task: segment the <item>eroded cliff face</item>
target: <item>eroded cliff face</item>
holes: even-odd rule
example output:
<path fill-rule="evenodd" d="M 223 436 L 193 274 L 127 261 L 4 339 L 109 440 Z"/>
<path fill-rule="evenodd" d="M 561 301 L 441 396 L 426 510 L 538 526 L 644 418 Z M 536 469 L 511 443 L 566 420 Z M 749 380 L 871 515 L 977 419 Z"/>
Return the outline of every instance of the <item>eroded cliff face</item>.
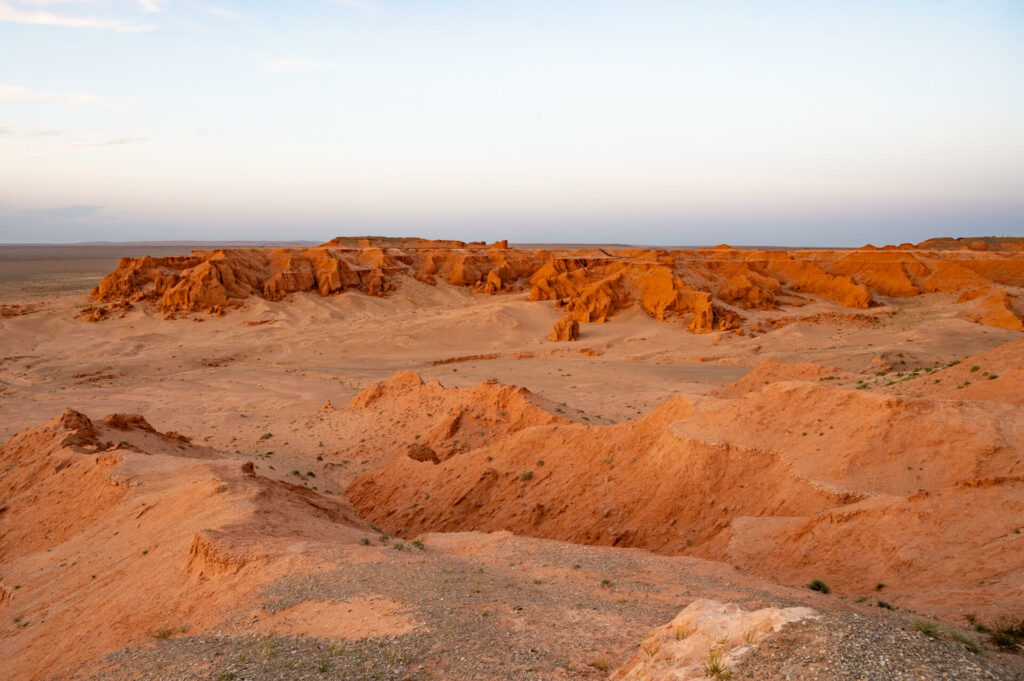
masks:
<path fill-rule="evenodd" d="M 416 448 L 402 453 L 405 442 L 390 444 L 379 468 L 357 475 L 345 493 L 361 517 L 394 534 L 501 530 L 576 543 L 637 548 L 725 561 L 744 570 L 800 586 L 817 574 L 842 593 L 870 593 L 879 583 L 917 609 L 997 607 L 1019 595 L 1023 544 L 1014 540 L 1024 506 L 1024 480 L 1019 471 L 1024 442 L 1024 414 L 1018 393 L 1004 388 L 964 398 L 964 390 L 937 391 L 927 398 L 907 398 L 832 386 L 833 367 L 765 362 L 742 380 L 704 397 L 677 396 L 643 417 L 615 425 L 595 425 L 560 417 L 546 410 L 557 406 L 523 389 L 488 381 L 470 389 L 444 388 L 407 372 L 368 387 L 337 415 L 357 419 L 368 432 L 388 433 L 396 415 L 412 420 Z M 1024 338 L 976 356 L 935 375 L 972 376 L 971 366 L 1020 367 Z M 430 414 L 449 414 L 431 427 Z M 427 448 L 437 456 L 420 456 Z"/>
<path fill-rule="evenodd" d="M 384 297 L 409 278 L 428 284 L 466 287 L 483 294 L 526 292 L 531 301 L 553 301 L 577 322 L 604 322 L 621 309 L 638 305 L 654 319 L 683 318 L 691 332 L 741 330 L 745 321 L 742 311 L 801 306 L 814 297 L 848 308 L 865 309 L 880 303 L 879 298 L 916 296 L 928 293 L 958 293 L 963 316 L 972 321 L 1010 329 L 1023 329 L 1024 251 L 1015 239 L 980 239 L 938 250 L 942 241 L 882 249 L 765 251 L 743 250 L 723 246 L 697 250 L 510 249 L 505 241 L 495 243 L 340 237 L 317 247 L 306 249 L 231 249 L 193 252 L 190 256 L 126 259 L 92 291 L 97 303 L 150 303 L 169 315 L 202 311 L 220 314 L 254 296 L 276 301 L 302 291 L 327 296 L 351 290 Z"/>

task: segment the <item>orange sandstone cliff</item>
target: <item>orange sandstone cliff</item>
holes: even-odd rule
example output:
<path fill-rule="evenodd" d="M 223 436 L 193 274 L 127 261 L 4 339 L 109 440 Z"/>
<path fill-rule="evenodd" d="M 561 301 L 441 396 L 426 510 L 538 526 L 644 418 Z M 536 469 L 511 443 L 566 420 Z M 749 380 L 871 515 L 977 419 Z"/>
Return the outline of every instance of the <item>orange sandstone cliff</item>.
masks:
<path fill-rule="evenodd" d="M 989 238 L 961 243 L 940 241 L 886 249 L 762 251 L 734 249 L 726 246 L 698 250 L 630 249 L 624 251 L 509 248 L 507 242 L 490 243 L 372 237 L 339 237 L 317 247 L 305 249 L 229 249 L 194 252 L 188 256 L 127 258 L 92 291 L 93 300 L 103 304 L 148 302 L 168 315 L 200 311 L 220 313 L 256 296 L 277 302 L 294 293 L 313 292 L 325 296 L 351 291 L 384 297 L 410 278 L 427 284 L 467 287 L 484 294 L 523 292 L 533 301 L 551 301 L 578 322 L 604 322 L 625 307 L 638 306 L 655 319 L 682 318 L 692 332 L 742 329 L 745 310 L 767 310 L 804 305 L 812 296 L 843 308 L 864 309 L 884 303 L 884 298 L 940 293 L 955 293 L 964 318 L 978 323 L 1024 331 L 1024 250 L 1016 240 Z M 97 320 L 108 316 L 103 306 L 85 311 L 84 319 Z"/>

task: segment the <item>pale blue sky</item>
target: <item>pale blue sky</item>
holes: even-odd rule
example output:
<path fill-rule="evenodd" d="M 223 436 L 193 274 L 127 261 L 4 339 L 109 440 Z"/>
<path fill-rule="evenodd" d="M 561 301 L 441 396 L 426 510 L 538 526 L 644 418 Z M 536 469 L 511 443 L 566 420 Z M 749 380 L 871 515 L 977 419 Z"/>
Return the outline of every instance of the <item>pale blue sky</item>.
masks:
<path fill-rule="evenodd" d="M 1024 2 L 1014 0 L 681 1 L 290 0 L 286 2 L 208 0 L 0 0 L 0 242 L 154 239 L 325 239 L 338 234 L 400 234 L 478 239 L 696 244 L 852 245 L 914 241 L 941 235 L 1024 235 Z"/>

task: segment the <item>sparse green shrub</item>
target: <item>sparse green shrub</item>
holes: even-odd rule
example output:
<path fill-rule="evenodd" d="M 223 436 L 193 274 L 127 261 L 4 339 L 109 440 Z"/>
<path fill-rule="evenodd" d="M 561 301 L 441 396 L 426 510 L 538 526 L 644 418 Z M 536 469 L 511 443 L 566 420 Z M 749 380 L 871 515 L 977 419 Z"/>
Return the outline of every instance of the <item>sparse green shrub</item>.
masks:
<path fill-rule="evenodd" d="M 978 654 L 981 652 L 982 648 L 976 641 L 965 635 L 957 631 L 949 631 L 949 637 L 953 640 L 963 645 L 973 653 Z"/>
<path fill-rule="evenodd" d="M 1024 618 L 1017 623 L 1007 620 L 1003 620 L 988 628 L 988 634 L 990 642 L 997 647 L 1009 651 L 1019 651 L 1024 649 Z"/>
<path fill-rule="evenodd" d="M 520 475 L 520 479 L 523 481 L 528 481 L 532 479 L 533 477 L 533 472 L 531 471 L 526 471 Z"/>
<path fill-rule="evenodd" d="M 275 657 L 277 653 L 278 645 L 276 641 L 269 637 L 268 637 L 263 640 L 260 651 L 260 658 L 266 660 Z"/>
<path fill-rule="evenodd" d="M 392 664 L 407 664 L 410 659 L 409 653 L 395 646 L 390 646 L 385 651 L 385 658 Z"/>
<path fill-rule="evenodd" d="M 883 608 L 890 610 L 895 610 L 896 608 L 892 605 L 885 601 L 879 599 L 877 602 L 877 606 Z"/>
<path fill-rule="evenodd" d="M 709 651 L 708 657 L 703 666 L 703 670 L 706 676 L 713 678 L 722 680 L 731 678 L 732 674 L 727 668 L 722 657 L 721 651 L 713 649 Z"/>
<path fill-rule="evenodd" d="M 816 591 L 826 594 L 831 593 L 831 588 L 823 581 L 818 579 L 814 579 L 806 585 L 807 588 Z"/>
<path fill-rule="evenodd" d="M 935 622 L 930 620 L 925 620 L 918 618 L 913 618 L 911 622 L 913 629 L 930 637 L 936 638 L 941 634 L 941 630 Z"/>
<path fill-rule="evenodd" d="M 649 659 L 653 660 L 654 654 L 655 656 L 660 649 L 661 645 L 660 641 L 645 641 L 641 643 L 641 647 L 648 656 Z"/>

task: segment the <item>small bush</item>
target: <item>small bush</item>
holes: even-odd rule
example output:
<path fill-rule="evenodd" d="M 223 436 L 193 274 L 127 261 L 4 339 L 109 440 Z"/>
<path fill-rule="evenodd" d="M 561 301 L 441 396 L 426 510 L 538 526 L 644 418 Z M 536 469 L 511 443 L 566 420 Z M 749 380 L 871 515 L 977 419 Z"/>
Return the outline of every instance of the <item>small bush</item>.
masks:
<path fill-rule="evenodd" d="M 823 581 L 818 579 L 814 579 L 806 585 L 807 588 L 816 591 L 826 594 L 831 593 L 831 588 Z"/>
<path fill-rule="evenodd" d="M 987 633 L 992 644 L 1002 649 L 1010 651 L 1017 651 L 1024 648 L 1024 618 L 1016 623 L 1007 620 L 1001 621 L 990 627 Z"/>
<path fill-rule="evenodd" d="M 262 643 L 260 651 L 260 658 L 266 660 L 276 657 L 278 646 L 277 642 L 268 637 Z"/>
<path fill-rule="evenodd" d="M 896 608 L 892 605 L 885 601 L 879 599 L 877 602 L 877 606 L 883 608 L 890 610 L 895 610 Z"/>
<path fill-rule="evenodd" d="M 722 658 L 721 652 L 717 650 L 711 650 L 703 666 L 703 670 L 706 676 L 718 679 L 729 679 L 733 674 L 727 668 Z"/>
<path fill-rule="evenodd" d="M 911 622 L 913 629 L 930 637 L 934 638 L 938 637 L 942 632 L 935 622 L 918 618 L 914 618 Z"/>
<path fill-rule="evenodd" d="M 423 541 L 419 539 L 416 539 L 411 542 L 412 546 L 420 550 L 425 550 L 426 547 Z"/>
<path fill-rule="evenodd" d="M 520 479 L 523 481 L 528 481 L 532 479 L 533 477 L 533 473 L 532 471 L 528 471 L 521 474 Z"/>
<path fill-rule="evenodd" d="M 973 653 L 978 654 L 982 651 L 981 647 L 977 642 L 965 635 L 957 631 L 953 631 L 949 633 L 951 639 L 963 645 Z"/>

